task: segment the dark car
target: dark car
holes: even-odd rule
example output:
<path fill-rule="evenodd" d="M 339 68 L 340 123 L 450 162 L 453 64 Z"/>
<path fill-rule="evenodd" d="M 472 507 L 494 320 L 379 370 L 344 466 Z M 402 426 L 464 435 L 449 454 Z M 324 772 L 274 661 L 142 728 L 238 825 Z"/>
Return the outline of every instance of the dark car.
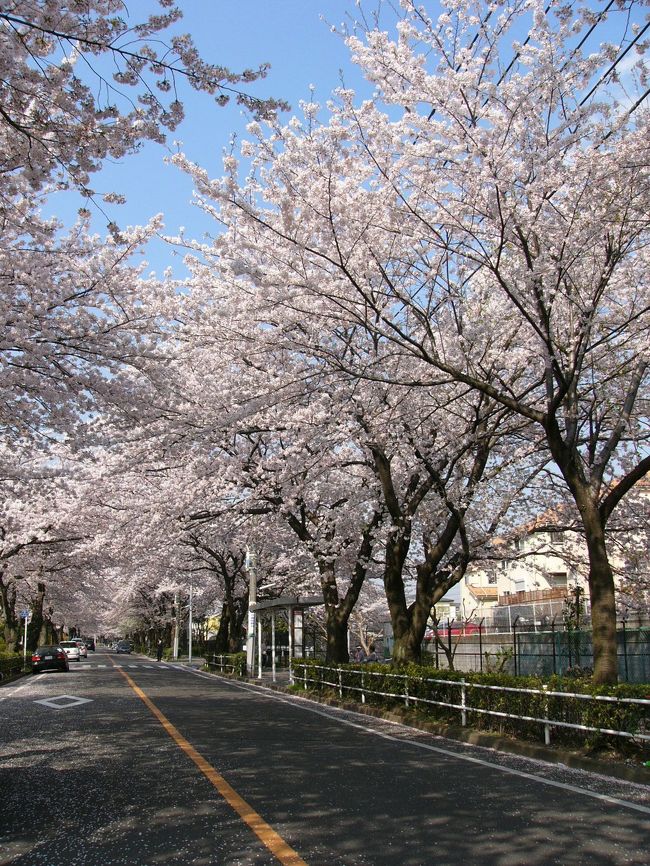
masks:
<path fill-rule="evenodd" d="M 94 652 L 96 648 L 94 639 L 92 638 L 83 638 L 84 641 L 88 650 Z"/>
<path fill-rule="evenodd" d="M 69 671 L 69 665 L 67 656 L 63 648 L 58 645 L 44 645 L 36 649 L 32 655 L 32 672 L 36 673 L 49 670 Z"/>
<path fill-rule="evenodd" d="M 123 653 L 130 654 L 132 651 L 132 644 L 128 641 L 124 640 L 120 641 L 116 644 L 115 651 L 118 653 Z"/>

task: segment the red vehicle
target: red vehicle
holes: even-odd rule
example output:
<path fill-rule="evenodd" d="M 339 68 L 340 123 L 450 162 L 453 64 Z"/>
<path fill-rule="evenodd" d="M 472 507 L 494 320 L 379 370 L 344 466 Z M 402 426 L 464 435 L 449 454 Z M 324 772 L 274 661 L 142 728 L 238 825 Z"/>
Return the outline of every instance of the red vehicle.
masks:
<path fill-rule="evenodd" d="M 452 636 L 479 634 L 481 630 L 480 624 L 470 621 L 464 623 L 451 621 L 451 627 L 446 623 L 439 623 L 437 628 L 439 639 L 445 639 L 451 631 Z M 434 640 L 435 633 L 433 628 L 427 628 L 424 640 L 429 641 Z"/>

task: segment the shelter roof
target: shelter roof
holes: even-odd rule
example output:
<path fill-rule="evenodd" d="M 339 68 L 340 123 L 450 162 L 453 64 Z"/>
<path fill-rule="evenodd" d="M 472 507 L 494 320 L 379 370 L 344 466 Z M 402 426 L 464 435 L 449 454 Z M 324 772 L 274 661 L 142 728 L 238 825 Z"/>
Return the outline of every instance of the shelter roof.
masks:
<path fill-rule="evenodd" d="M 262 610 L 279 609 L 287 609 L 293 607 L 309 607 L 313 606 L 324 605 L 324 601 L 322 596 L 282 596 L 277 598 L 261 600 L 250 605 L 249 608 L 253 612 Z"/>

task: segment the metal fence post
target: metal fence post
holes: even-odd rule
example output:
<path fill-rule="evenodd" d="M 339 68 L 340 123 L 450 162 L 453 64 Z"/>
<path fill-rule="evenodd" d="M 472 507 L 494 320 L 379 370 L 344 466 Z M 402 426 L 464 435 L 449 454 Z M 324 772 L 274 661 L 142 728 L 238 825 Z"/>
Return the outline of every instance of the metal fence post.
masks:
<path fill-rule="evenodd" d="M 556 642 L 555 621 L 556 617 L 554 615 L 551 623 L 552 645 L 553 674 L 555 675 L 557 673 L 556 664 Z"/>
<path fill-rule="evenodd" d="M 339 696 L 342 700 L 343 696 L 342 672 L 342 670 L 339 666 L 338 671 L 339 692 Z"/>
<path fill-rule="evenodd" d="M 404 683 L 405 683 L 404 687 L 405 693 L 405 706 L 408 707 L 409 705 L 409 700 L 408 679 L 408 675 L 405 675 Z"/>
<path fill-rule="evenodd" d="M 548 685 L 543 683 L 542 688 L 545 694 L 544 699 L 544 719 L 548 720 L 549 716 L 549 700 L 547 692 L 548 692 Z M 550 726 L 547 722 L 544 726 L 544 735 L 545 745 L 550 745 L 551 738 L 550 737 Z"/>
<path fill-rule="evenodd" d="M 365 700 L 364 681 L 364 673 L 365 673 L 362 669 L 361 674 L 361 698 L 362 704 L 365 704 Z"/>
<path fill-rule="evenodd" d="M 465 679 L 461 679 L 461 725 L 464 727 L 467 723 L 467 713 L 466 708 L 467 704 L 466 699 L 466 683 Z"/>
<path fill-rule="evenodd" d="M 625 616 L 622 620 L 622 639 L 624 660 L 625 680 L 627 682 L 629 678 L 628 666 L 627 645 L 626 622 Z"/>

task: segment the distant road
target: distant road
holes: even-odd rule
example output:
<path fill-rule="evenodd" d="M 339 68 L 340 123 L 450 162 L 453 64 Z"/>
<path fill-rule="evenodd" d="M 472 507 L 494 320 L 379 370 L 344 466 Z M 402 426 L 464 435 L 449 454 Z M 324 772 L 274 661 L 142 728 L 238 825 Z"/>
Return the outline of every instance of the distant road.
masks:
<path fill-rule="evenodd" d="M 0 866 L 86 866 L 158 864 L 330 866 L 515 866 L 648 864 L 650 837 L 650 788 L 448 741 L 388 722 L 322 706 L 256 686 L 227 681 L 169 663 L 99 651 L 71 667 L 70 673 L 44 673 L 0 689 Z"/>

